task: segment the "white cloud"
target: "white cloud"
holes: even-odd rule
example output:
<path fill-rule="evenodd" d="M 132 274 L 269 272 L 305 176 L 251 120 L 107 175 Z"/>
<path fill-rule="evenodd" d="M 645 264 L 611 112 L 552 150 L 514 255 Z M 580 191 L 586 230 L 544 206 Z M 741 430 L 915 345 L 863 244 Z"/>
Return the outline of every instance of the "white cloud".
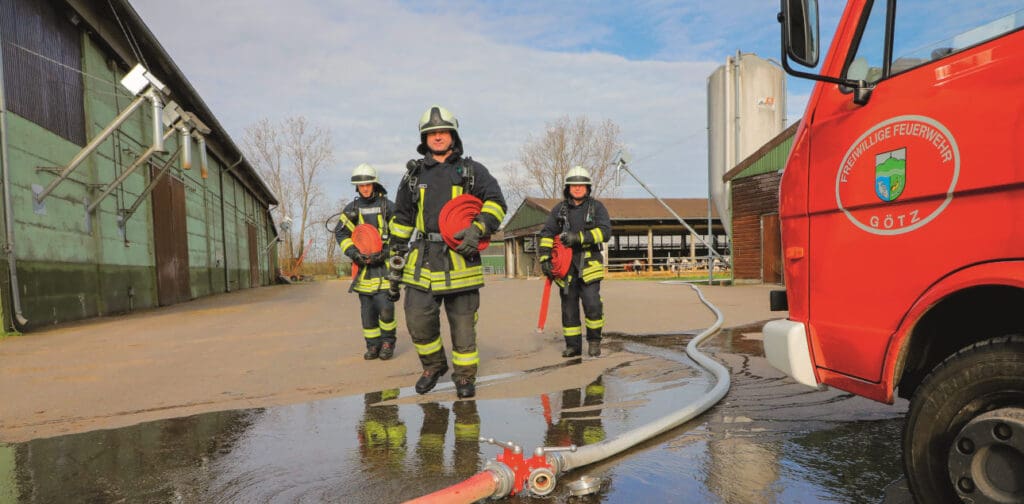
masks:
<path fill-rule="evenodd" d="M 735 50 L 705 24 L 724 24 L 742 31 L 734 11 L 728 15 L 658 2 L 639 3 L 636 15 L 657 16 L 651 23 L 652 37 L 659 45 L 650 59 L 633 60 L 604 52 L 567 52 L 574 48 L 606 43 L 614 36 L 611 16 L 624 9 L 598 5 L 586 12 L 574 3 L 525 2 L 514 9 L 465 1 L 419 2 L 408 8 L 394 1 L 359 2 L 203 0 L 134 0 L 134 6 L 231 135 L 240 143 L 245 127 L 264 117 L 274 120 L 299 114 L 333 132 L 337 163 L 325 179 L 325 193 L 331 201 L 353 193 L 347 181 L 351 168 L 364 161 L 377 166 L 387 187 L 394 188 L 418 141 L 416 122 L 430 104 L 443 104 L 458 116 L 467 153 L 498 173 L 515 159 L 522 143 L 557 117 L 582 115 L 617 122 L 633 154 L 635 171 L 664 197 L 702 197 L 706 195 L 706 77 Z M 774 8 L 746 29 L 760 35 L 761 25 L 771 38 L 769 47 L 778 47 Z M 645 196 L 635 184 L 624 185 L 623 196 Z M 701 24 L 684 23 L 691 15 Z"/>

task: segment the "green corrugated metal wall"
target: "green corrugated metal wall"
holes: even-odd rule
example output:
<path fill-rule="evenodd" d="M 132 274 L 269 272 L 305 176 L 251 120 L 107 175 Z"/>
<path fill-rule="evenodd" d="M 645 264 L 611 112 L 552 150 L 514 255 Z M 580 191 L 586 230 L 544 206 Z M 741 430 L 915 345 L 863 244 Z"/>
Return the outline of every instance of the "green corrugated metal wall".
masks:
<path fill-rule="evenodd" d="M 8 144 L 13 210 L 13 222 L 22 313 L 29 321 L 26 328 L 156 306 L 157 298 L 151 205 L 148 197 L 122 228 L 119 213 L 133 204 L 149 182 L 148 168 L 140 167 L 100 204 L 94 214 L 88 217 L 84 208 L 150 145 L 150 108 L 144 105 L 110 137 L 39 206 L 34 205 L 33 185 L 37 191 L 55 179 L 56 173 L 36 167 L 63 167 L 82 148 L 13 113 L 8 113 Z M 184 183 L 191 294 L 193 298 L 251 286 L 247 224 L 255 225 L 261 285 L 271 282 L 271 262 L 263 246 L 271 241 L 272 226 L 262 205 L 227 169 L 217 157 L 209 155 L 209 178 L 200 178 L 198 146 L 192 143 L 193 170 L 184 171 L 176 160 L 169 174 Z M 108 67 L 108 56 L 90 37 L 83 35 L 83 63 L 87 136 L 92 139 L 132 100 L 118 83 L 123 74 Z M 153 157 L 160 164 L 179 146 L 177 134 L 166 141 L 167 153 Z M 4 312 L 4 324 L 9 330 L 11 314 Z"/>
<path fill-rule="evenodd" d="M 544 223 L 549 213 L 524 203 L 504 228 L 506 233 L 513 233 L 517 230 Z"/>
<path fill-rule="evenodd" d="M 739 179 L 761 174 L 775 172 L 783 169 L 791 148 L 794 136 L 790 136 L 763 156 L 741 172 L 733 180 Z"/>

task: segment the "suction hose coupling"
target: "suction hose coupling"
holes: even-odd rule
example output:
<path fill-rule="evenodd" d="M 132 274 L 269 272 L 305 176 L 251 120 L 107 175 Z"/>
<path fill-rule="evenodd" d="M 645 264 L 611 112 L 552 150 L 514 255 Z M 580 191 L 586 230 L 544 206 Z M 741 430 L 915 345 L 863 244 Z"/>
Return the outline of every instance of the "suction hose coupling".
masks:
<path fill-rule="evenodd" d="M 489 498 L 496 500 L 509 495 L 513 491 L 515 476 L 514 471 L 506 464 L 493 460 L 488 460 L 483 467 L 484 471 L 491 473 L 496 483 L 494 492 Z"/>
<path fill-rule="evenodd" d="M 389 264 L 389 280 L 394 281 L 400 281 L 403 270 L 406 262 L 404 257 L 400 255 L 395 255 L 390 258 L 388 262 Z"/>
<path fill-rule="evenodd" d="M 550 466 L 554 474 L 561 474 L 564 470 L 565 464 L 564 460 L 560 454 L 560 452 L 575 452 L 578 447 L 574 444 L 564 447 L 537 447 L 534 452 L 535 457 L 544 457 Z"/>
<path fill-rule="evenodd" d="M 388 262 L 389 269 L 387 274 L 390 285 L 387 296 L 390 302 L 398 302 L 400 298 L 400 288 L 404 266 L 406 261 L 403 255 L 395 255 L 390 258 Z"/>
<path fill-rule="evenodd" d="M 546 467 L 539 467 L 531 471 L 527 480 L 527 488 L 531 494 L 542 497 L 548 495 L 554 491 L 556 484 L 556 477 L 553 471 Z"/>
<path fill-rule="evenodd" d="M 556 474 L 560 473 L 559 467 L 553 462 L 554 455 L 558 452 L 574 452 L 577 448 L 576 444 L 564 447 L 539 447 L 535 449 L 533 460 L 543 459 L 547 464 L 547 466 L 537 467 L 530 472 L 527 479 L 526 486 L 531 494 L 542 497 L 550 494 L 554 491 L 557 481 Z"/>

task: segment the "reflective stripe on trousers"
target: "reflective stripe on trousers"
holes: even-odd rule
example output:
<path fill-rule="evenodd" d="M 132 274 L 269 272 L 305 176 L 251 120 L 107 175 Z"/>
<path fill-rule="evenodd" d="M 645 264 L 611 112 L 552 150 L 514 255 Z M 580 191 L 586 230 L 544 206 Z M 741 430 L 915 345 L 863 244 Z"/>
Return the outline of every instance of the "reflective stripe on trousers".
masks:
<path fill-rule="evenodd" d="M 444 306 L 449 325 L 453 348 L 453 379 L 460 377 L 475 378 L 479 359 L 476 344 L 476 332 L 475 328 L 476 314 L 479 307 L 479 291 L 475 290 L 445 295 L 437 295 L 412 288 L 406 288 L 403 298 L 408 330 L 416 347 L 424 369 L 441 367 L 447 364 L 441 336 L 440 321 L 440 309 Z"/>

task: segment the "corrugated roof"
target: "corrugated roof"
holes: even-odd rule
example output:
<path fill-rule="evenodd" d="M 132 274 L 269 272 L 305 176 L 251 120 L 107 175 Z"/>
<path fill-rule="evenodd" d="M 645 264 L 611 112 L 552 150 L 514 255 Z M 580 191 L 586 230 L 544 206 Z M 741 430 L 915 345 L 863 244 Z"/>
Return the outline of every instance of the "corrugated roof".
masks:
<path fill-rule="evenodd" d="M 771 153 L 778 147 L 788 141 L 792 140 L 801 121 L 798 120 L 777 135 L 722 176 L 723 183 L 739 177 L 745 170 L 763 159 Z M 789 146 L 786 146 L 785 152 L 779 153 L 780 160 L 777 167 L 770 167 L 771 171 L 782 168 L 789 153 Z"/>
<path fill-rule="evenodd" d="M 675 218 L 655 198 L 596 198 L 606 206 L 612 221 L 631 220 L 664 220 Z M 692 219 L 707 218 L 708 212 L 707 198 L 670 198 L 664 200 L 679 216 L 685 219 Z M 526 198 L 526 203 L 548 212 L 562 199 L 536 198 Z M 717 211 L 712 207 L 712 218 L 718 218 Z"/>

